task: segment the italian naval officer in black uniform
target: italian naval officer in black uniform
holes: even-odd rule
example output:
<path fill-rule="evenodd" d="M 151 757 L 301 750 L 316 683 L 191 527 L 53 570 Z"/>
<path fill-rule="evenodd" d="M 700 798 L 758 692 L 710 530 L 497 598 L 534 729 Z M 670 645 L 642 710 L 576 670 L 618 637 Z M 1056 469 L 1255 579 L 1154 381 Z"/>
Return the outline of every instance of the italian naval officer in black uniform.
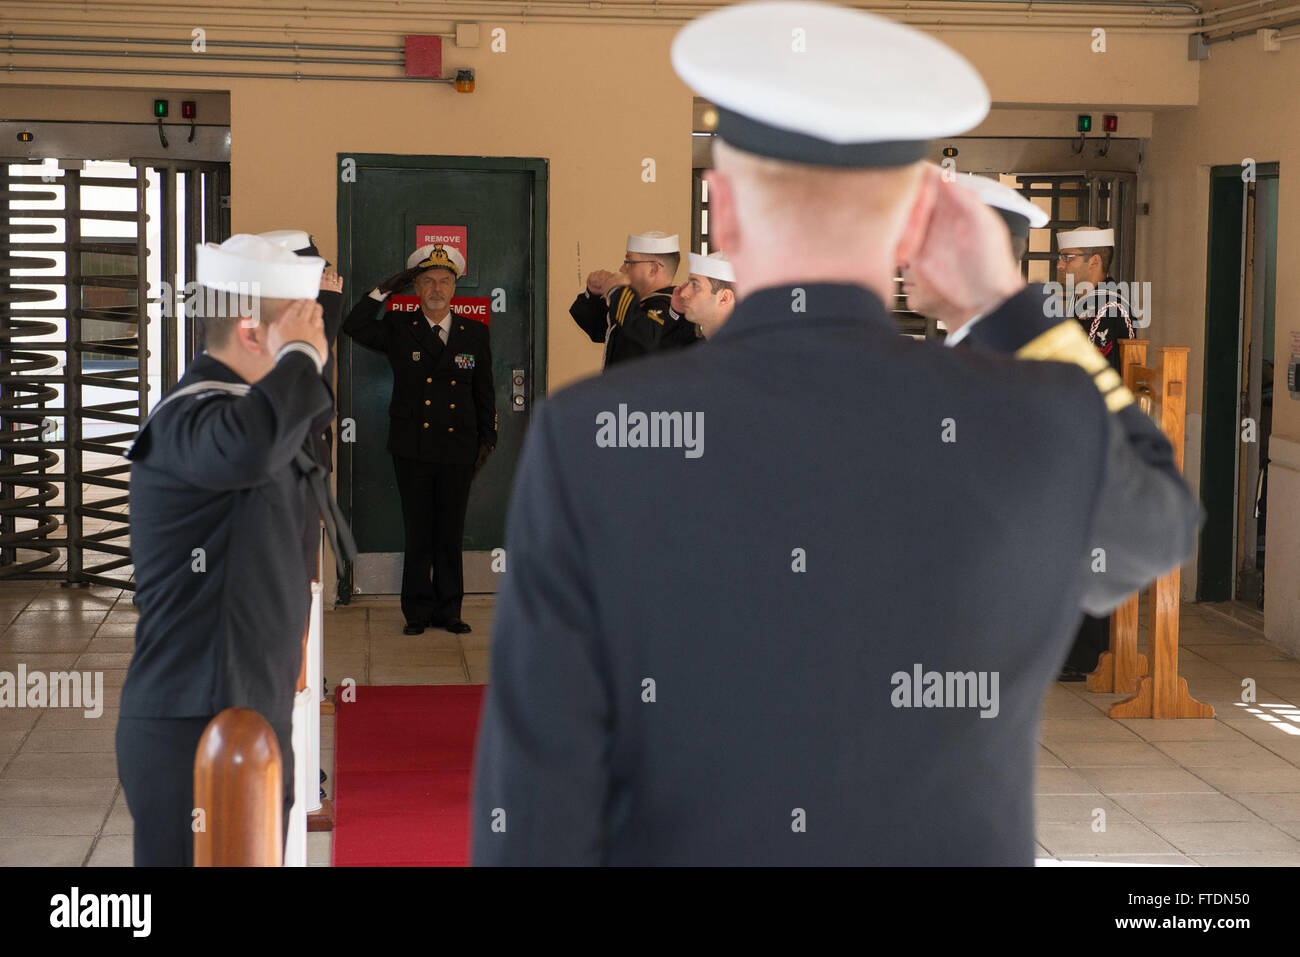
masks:
<path fill-rule="evenodd" d="M 402 510 L 405 541 L 401 599 L 406 635 L 420 634 L 427 625 L 462 634 L 472 629 L 461 618 L 463 591 L 462 546 L 470 483 L 496 444 L 496 415 L 489 328 L 450 309 L 457 278 L 463 274 L 465 261 L 456 249 L 432 243 L 411 253 L 406 268 L 359 301 L 344 321 L 342 329 L 359 344 L 386 355 L 393 371 L 393 391 L 389 409 L 388 449 L 392 455 Z M 385 311 L 386 298 L 412 284 L 422 303 L 419 313 Z"/>
<path fill-rule="evenodd" d="M 625 260 L 617 273 L 598 269 L 588 276 L 586 287 L 570 307 L 570 315 L 592 341 L 605 343 L 604 368 L 658 351 L 675 349 L 697 344 L 700 339 L 696 326 L 672 308 L 673 279 L 680 264 L 679 236 L 653 231 L 627 237 Z M 620 273 L 627 282 L 619 285 Z"/>
<path fill-rule="evenodd" d="M 198 246 L 196 278 L 208 290 L 243 283 L 235 293 L 213 297 L 218 309 L 202 318 L 206 352 L 191 362 L 179 383 L 156 407 L 131 448 L 130 526 L 139 613 L 134 652 L 122 690 L 116 745 L 119 775 L 134 822 L 135 864 L 184 866 L 193 862 L 193 777 L 196 746 L 209 720 L 229 706 L 253 709 L 267 719 L 278 740 L 282 757 L 285 831 L 293 798 L 292 702 L 302 659 L 302 638 L 310 604 L 310 571 L 298 554 L 298 544 L 318 521 L 308 474 L 298 460 L 312 422 L 333 404 L 321 374 L 328 347 L 317 299 L 324 259 L 299 256 L 260 237 L 238 234 L 219 246 Z"/>
<path fill-rule="evenodd" d="M 1199 514 L 1162 435 L 1148 422 L 1119 418 L 1133 396 L 1078 365 L 1100 360 L 1075 322 L 1048 319 L 1007 253 L 1006 229 L 993 212 L 922 164 L 929 139 L 962 134 L 986 116 L 990 98 L 976 70 L 934 38 L 882 18 L 820 3 L 731 4 L 684 27 L 671 48 L 677 74 L 720 112 L 710 191 L 712 233 L 735 267 L 738 306 L 705 347 L 645 359 L 554 395 L 534 411 L 506 526 L 510 560 L 498 604 L 471 806 L 475 864 L 1030 864 L 1034 857 L 1032 784 L 1042 699 L 1059 667 L 1082 607 L 1099 614 L 1191 553 Z M 958 351 L 900 336 L 888 309 L 898 264 L 943 283 L 947 297 L 984 316 L 988 347 Z M 1094 545 L 1108 548 L 1108 572 L 1091 575 L 1087 559 Z"/>

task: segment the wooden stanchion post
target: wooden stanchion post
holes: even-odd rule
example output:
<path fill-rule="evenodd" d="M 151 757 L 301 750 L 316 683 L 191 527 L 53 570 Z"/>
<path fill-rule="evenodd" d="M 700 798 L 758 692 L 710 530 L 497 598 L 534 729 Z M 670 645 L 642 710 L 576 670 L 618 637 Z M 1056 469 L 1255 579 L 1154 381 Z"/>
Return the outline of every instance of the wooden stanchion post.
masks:
<path fill-rule="evenodd" d="M 1151 592 L 1150 622 L 1152 674 L 1141 679 L 1135 696 L 1111 706 L 1110 717 L 1191 718 L 1209 718 L 1214 716 L 1214 707 L 1191 698 L 1186 680 L 1178 676 L 1178 660 L 1180 569 L 1176 569 L 1154 582 Z M 1189 347 L 1160 347 L 1158 368 L 1135 367 L 1134 376 L 1149 384 L 1154 398 L 1158 401 L 1160 426 L 1173 446 L 1175 463 L 1179 471 L 1183 469 L 1187 362 Z"/>
<path fill-rule="evenodd" d="M 260 714 L 249 709 L 228 708 L 212 719 L 200 739 L 195 758 L 194 775 L 195 823 L 194 866 L 281 866 L 283 850 L 283 784 L 280 746 L 272 729 Z"/>

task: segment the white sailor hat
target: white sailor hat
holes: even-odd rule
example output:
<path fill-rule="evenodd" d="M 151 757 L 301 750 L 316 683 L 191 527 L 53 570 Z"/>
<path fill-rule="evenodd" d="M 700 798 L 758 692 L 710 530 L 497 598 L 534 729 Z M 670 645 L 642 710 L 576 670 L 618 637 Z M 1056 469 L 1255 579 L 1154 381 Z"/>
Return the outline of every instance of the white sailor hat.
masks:
<path fill-rule="evenodd" d="M 696 19 L 678 33 L 671 47 L 672 66 L 685 83 L 718 107 L 717 135 L 736 149 L 791 162 L 848 167 L 886 167 L 906 165 L 925 157 L 930 139 L 960 134 L 977 125 L 989 112 L 990 96 L 980 74 L 959 54 L 919 30 L 867 13 L 825 3 L 803 2 L 759 2 L 730 5 Z"/>
<path fill-rule="evenodd" d="M 256 234 L 236 234 L 218 245 L 212 243 L 196 245 L 196 280 L 200 285 L 229 292 L 241 292 L 251 287 L 253 296 L 290 299 L 315 299 L 319 292 L 321 277 L 326 264 L 323 258 L 311 256 L 301 256 Z"/>
<path fill-rule="evenodd" d="M 675 234 L 670 236 L 658 231 L 650 231 L 639 235 L 628 235 L 627 240 L 626 251 L 648 254 L 680 253 L 679 235 Z"/>
<path fill-rule="evenodd" d="M 1078 248 L 1114 247 L 1114 228 L 1082 227 L 1073 230 L 1056 232 L 1057 249 Z"/>
<path fill-rule="evenodd" d="M 961 175 L 955 180 L 958 184 L 975 192 L 982 202 L 996 211 L 1003 219 L 1013 236 L 1028 237 L 1030 228 L 1040 228 L 1046 226 L 1050 218 L 1049 214 L 1033 203 L 1016 190 L 992 178 L 976 175 Z"/>
<path fill-rule="evenodd" d="M 461 253 L 453 247 L 447 246 L 439 243 L 421 246 L 408 257 L 406 262 L 408 269 L 417 267 L 423 269 L 439 267 L 451 270 L 458 279 L 463 274 L 465 267 L 465 260 Z"/>
<path fill-rule="evenodd" d="M 704 256 L 693 252 L 689 254 L 690 265 L 689 270 L 691 274 L 728 282 L 735 282 L 734 268 L 723 252 L 717 252 Z"/>
<path fill-rule="evenodd" d="M 306 252 L 311 255 L 317 255 L 317 250 L 309 233 L 303 230 L 295 229 L 283 229 L 263 232 L 257 235 L 296 253 Z"/>

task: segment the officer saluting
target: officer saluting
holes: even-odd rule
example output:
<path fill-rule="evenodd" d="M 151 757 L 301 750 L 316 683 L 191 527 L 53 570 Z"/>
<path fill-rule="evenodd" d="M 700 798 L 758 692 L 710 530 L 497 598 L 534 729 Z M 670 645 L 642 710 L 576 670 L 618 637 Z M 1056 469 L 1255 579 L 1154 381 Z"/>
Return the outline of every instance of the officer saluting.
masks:
<path fill-rule="evenodd" d="M 506 537 L 510 560 L 499 599 L 472 797 L 475 864 L 1030 864 L 1033 859 L 1033 777 L 1041 703 L 1082 607 L 1100 614 L 1186 557 L 1194 546 L 1198 513 L 1164 439 L 1127 394 L 1077 366 L 1103 362 L 1073 320 L 1050 321 L 1009 255 L 1004 224 L 973 197 L 921 163 L 931 139 L 959 135 L 985 118 L 990 98 L 976 70 L 933 37 L 883 18 L 821 3 L 730 4 L 685 26 L 671 47 L 678 76 L 719 109 L 714 169 L 709 174 L 710 232 L 735 267 L 738 306 L 705 347 L 647 359 L 557 393 L 535 408 L 513 492 Z M 954 350 L 900 336 L 886 306 L 903 263 L 980 320 L 984 349 Z M 1091 574 L 1088 555 L 1105 547 L 1108 572 Z"/>
<path fill-rule="evenodd" d="M 569 313 L 592 341 L 605 343 L 604 367 L 653 352 L 695 345 L 699 338 L 695 326 L 672 309 L 673 279 L 681 260 L 678 235 L 667 236 L 660 231 L 627 236 L 626 258 L 619 271 L 628 282 L 618 286 L 618 275 L 604 269 L 589 274 L 586 289 L 577 296 Z"/>
<path fill-rule="evenodd" d="M 139 612 L 134 651 L 123 687 L 116 745 L 119 774 L 133 819 L 135 864 L 176 866 L 192 864 L 193 769 L 197 742 L 211 718 L 229 706 L 253 709 L 266 718 L 279 740 L 284 778 L 284 829 L 293 800 L 292 702 L 302 657 L 302 638 L 310 603 L 310 572 L 302 560 L 300 544 L 318 520 L 309 475 L 300 461 L 311 422 L 328 411 L 333 400 L 320 375 L 328 350 L 317 296 L 325 262 L 318 257 L 301 257 L 258 236 L 236 235 L 220 245 L 198 246 L 196 279 L 212 293 L 202 321 L 206 352 L 192 361 L 177 386 L 156 406 L 131 448 L 130 530 Z"/>
<path fill-rule="evenodd" d="M 387 447 L 392 455 L 403 516 L 405 543 L 401 601 L 407 635 L 421 634 L 426 626 L 443 627 L 456 634 L 472 630 L 460 617 L 463 595 L 462 549 L 465 517 L 471 481 L 497 443 L 496 418 L 489 328 L 450 309 L 456 282 L 465 269 L 464 257 L 455 249 L 432 243 L 419 248 L 407 258 L 407 269 L 390 278 L 357 303 L 343 323 L 343 330 L 360 345 L 385 354 L 394 372 Z M 419 313 L 383 311 L 386 298 L 413 284 L 422 306 Z"/>

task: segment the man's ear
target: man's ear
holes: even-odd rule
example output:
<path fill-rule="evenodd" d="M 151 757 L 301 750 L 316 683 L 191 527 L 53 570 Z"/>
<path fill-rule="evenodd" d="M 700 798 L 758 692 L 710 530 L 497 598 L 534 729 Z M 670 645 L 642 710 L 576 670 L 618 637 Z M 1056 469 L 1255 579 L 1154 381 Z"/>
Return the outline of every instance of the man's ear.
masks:
<path fill-rule="evenodd" d="M 714 170 L 708 170 L 703 177 L 708 186 L 709 202 L 709 234 L 710 244 L 717 250 L 734 253 L 739 251 L 741 240 L 734 189 L 730 178 L 724 173 Z"/>
<path fill-rule="evenodd" d="M 234 341 L 242 351 L 255 354 L 262 351 L 261 345 L 264 338 L 264 330 L 260 322 L 256 322 L 248 317 L 242 317 L 235 322 L 232 334 Z"/>
<path fill-rule="evenodd" d="M 938 170 L 925 166 L 920 182 L 920 187 L 909 211 L 895 251 L 895 264 L 899 269 L 907 266 L 920 252 L 923 247 L 931 222 L 938 195 L 937 190 L 942 187 L 941 175 Z"/>

